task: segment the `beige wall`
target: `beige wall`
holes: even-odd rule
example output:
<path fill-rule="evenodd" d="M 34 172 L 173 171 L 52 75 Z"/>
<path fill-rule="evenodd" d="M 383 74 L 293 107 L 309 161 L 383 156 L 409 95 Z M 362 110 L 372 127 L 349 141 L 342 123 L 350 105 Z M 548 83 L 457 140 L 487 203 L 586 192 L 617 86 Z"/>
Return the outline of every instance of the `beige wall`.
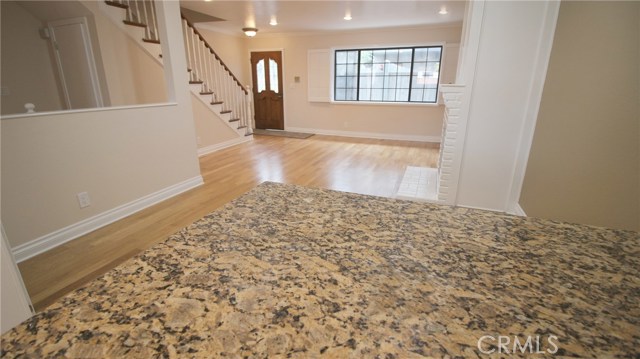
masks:
<path fill-rule="evenodd" d="M 178 2 L 159 2 L 159 18 L 163 19 L 164 7 L 167 12 L 168 29 L 166 33 L 169 39 L 165 44 L 165 66 L 172 70 L 169 74 L 172 103 L 168 105 L 52 114 L 2 119 L 1 125 L 2 161 L 2 221 L 12 248 L 97 215 L 102 214 L 156 192 L 200 176 L 194 125 L 189 90 L 179 16 Z M 77 205 L 76 193 L 88 191 L 92 206 L 82 209 Z"/>
<path fill-rule="evenodd" d="M 82 3 L 94 14 L 94 16 L 102 63 L 104 70 L 111 106 L 121 106 L 138 104 L 159 103 L 167 101 L 167 93 L 164 78 L 164 71 L 162 65 L 141 48 L 134 40 L 112 22 L 102 11 L 98 2 L 86 1 Z"/>
<path fill-rule="evenodd" d="M 309 102 L 307 96 L 307 54 L 309 49 L 330 49 L 336 47 L 375 47 L 428 44 L 440 42 L 459 43 L 461 34 L 461 26 L 453 27 L 432 27 L 374 30 L 312 35 L 285 35 L 277 37 L 258 36 L 247 41 L 247 50 L 258 51 L 267 49 L 282 49 L 284 53 L 284 80 L 285 129 L 290 128 L 317 129 L 329 133 L 334 131 L 370 134 L 399 138 L 427 138 L 438 141 L 442 130 L 443 106 L 423 105 L 408 105 L 340 104 Z M 443 78 L 443 83 L 452 82 L 458 57 L 448 56 L 448 63 L 443 65 L 443 70 L 450 78 Z M 247 54 L 246 71 L 250 74 L 250 67 Z M 301 78 L 300 84 L 293 83 L 296 76 Z"/>
<path fill-rule="evenodd" d="M 607 227 L 640 230 L 640 112 L 639 108 L 640 98 L 640 2 L 562 2 L 547 76 L 520 202 L 527 215 Z"/>
<path fill-rule="evenodd" d="M 14 1 L 0 1 L 1 11 L 1 52 L 2 56 L 1 67 L 1 86 L 9 91 L 8 95 L 0 97 L 0 114 L 25 113 L 24 104 L 30 102 L 36 104 L 36 111 L 54 111 L 63 109 L 62 98 L 58 90 L 54 70 L 49 51 L 48 41 L 41 38 L 37 29 L 44 27 L 42 23 Z"/>
<path fill-rule="evenodd" d="M 228 126 L 207 107 L 202 101 L 192 94 L 192 104 L 196 131 L 199 149 L 203 149 L 228 141 L 238 139 L 239 135 Z"/>

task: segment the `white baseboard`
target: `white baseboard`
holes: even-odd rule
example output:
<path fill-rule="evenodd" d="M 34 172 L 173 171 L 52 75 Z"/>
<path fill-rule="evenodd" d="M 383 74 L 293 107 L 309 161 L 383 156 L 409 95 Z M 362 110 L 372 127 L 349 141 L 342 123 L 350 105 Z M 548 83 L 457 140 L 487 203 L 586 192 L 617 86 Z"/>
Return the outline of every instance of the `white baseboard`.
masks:
<path fill-rule="evenodd" d="M 408 135 L 366 132 L 350 131 L 330 130 L 298 127 L 286 127 L 286 131 L 297 132 L 312 133 L 316 134 L 346 137 L 364 138 L 408 141 L 440 143 L 442 139 L 438 136 L 426 136 Z"/>
<path fill-rule="evenodd" d="M 527 216 L 525 212 L 521 206 L 519 205 L 521 204 L 516 204 L 513 209 L 507 212 L 510 214 L 525 217 Z"/>
<path fill-rule="evenodd" d="M 105 226 L 139 211 L 201 185 L 204 183 L 202 176 L 197 176 L 192 178 L 130 202 L 81 221 L 38 238 L 27 243 L 12 248 L 13 254 L 17 262 L 21 262 L 81 236 Z"/>
<path fill-rule="evenodd" d="M 201 157 L 223 149 L 253 140 L 253 136 L 244 136 L 229 140 L 216 144 L 204 147 L 198 149 L 198 156 Z"/>

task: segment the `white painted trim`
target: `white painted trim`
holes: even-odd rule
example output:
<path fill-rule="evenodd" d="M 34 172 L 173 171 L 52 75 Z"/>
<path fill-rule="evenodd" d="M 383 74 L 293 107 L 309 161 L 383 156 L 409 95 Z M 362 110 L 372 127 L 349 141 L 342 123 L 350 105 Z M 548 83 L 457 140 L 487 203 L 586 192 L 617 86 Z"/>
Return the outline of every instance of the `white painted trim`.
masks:
<path fill-rule="evenodd" d="M 510 210 L 507 213 L 514 215 L 523 217 L 527 217 L 527 216 L 524 210 L 520 205 L 521 204 L 515 204 L 515 206 Z"/>
<path fill-rule="evenodd" d="M 82 109 L 41 112 L 5 115 L 0 116 L 0 120 L 6 120 L 22 118 L 35 117 L 45 116 L 66 115 L 74 113 L 99 112 L 106 111 L 128 110 L 132 109 L 153 108 L 158 107 L 177 106 L 177 102 L 168 102 L 166 103 L 158 103 L 150 104 L 134 105 L 118 106 L 95 108 Z"/>
<path fill-rule="evenodd" d="M 13 254 L 17 262 L 21 262 L 25 260 L 47 251 L 67 242 L 126 217 L 158 203 L 201 185 L 204 183 L 202 176 L 197 176 L 192 178 L 170 186 L 161 190 L 148 195 L 81 221 L 43 236 L 24 244 L 12 248 Z"/>
<path fill-rule="evenodd" d="M 53 51 L 56 62 L 61 88 L 62 88 L 65 102 L 68 108 L 72 107 L 66 82 L 67 76 L 65 73 L 59 51 L 58 50 L 55 27 L 62 26 L 79 24 L 80 26 L 84 55 L 87 62 L 93 95 L 97 107 L 103 107 L 104 105 L 98 73 L 94 55 L 94 47 L 92 43 L 88 23 L 86 17 L 71 18 L 47 22 L 50 35 L 50 40 L 54 49 Z"/>
<path fill-rule="evenodd" d="M 286 127 L 286 131 L 309 133 L 324 135 L 339 136 L 343 137 L 366 138 L 375 139 L 398 140 L 404 141 L 427 142 L 440 143 L 440 137 L 434 136 L 421 136 L 411 135 L 391 134 L 381 133 L 365 132 L 347 131 L 331 130 L 296 127 Z"/>
<path fill-rule="evenodd" d="M 475 82 L 475 75 L 480 44 L 480 39 L 484 18 L 485 0 L 476 0 L 467 3 L 464 21 L 464 29 L 462 45 L 460 49 L 458 66 L 455 85 L 446 85 L 453 89 L 458 88 L 458 85 L 467 85 L 459 89 L 463 90 L 458 121 L 457 136 L 454 146 L 453 153 L 454 159 L 451 168 L 449 195 L 446 201 L 447 204 L 454 205 L 458 205 L 458 185 L 462 172 L 467 135 L 466 133 L 468 124 L 469 115 L 471 108 L 471 99 Z M 441 177 L 439 183 L 443 182 Z"/>
<path fill-rule="evenodd" d="M 0 249 L 1 253 L 0 262 L 2 278 L 2 297 L 0 317 L 0 334 L 4 334 L 22 322 L 31 317 L 34 313 L 27 292 L 22 284 L 21 276 L 18 268 L 11 254 L 9 244 L 3 236 L 0 240 Z"/>
<path fill-rule="evenodd" d="M 525 116 L 518 140 L 518 149 L 516 155 L 516 161 L 512 173 L 512 180 L 510 186 L 509 194 L 505 208 L 511 208 L 518 205 L 526 172 L 527 165 L 535 131 L 537 119 L 542 97 L 546 75 L 551 54 L 560 5 L 560 1 L 547 1 L 545 15 L 540 33 L 540 39 L 538 48 L 536 50 L 536 57 L 534 65 L 534 70 L 531 74 L 532 78 L 525 110 Z"/>
<path fill-rule="evenodd" d="M 204 147 L 198 149 L 198 156 L 201 157 L 223 149 L 230 147 L 247 142 L 253 141 L 253 136 L 243 136 L 212 145 Z"/>

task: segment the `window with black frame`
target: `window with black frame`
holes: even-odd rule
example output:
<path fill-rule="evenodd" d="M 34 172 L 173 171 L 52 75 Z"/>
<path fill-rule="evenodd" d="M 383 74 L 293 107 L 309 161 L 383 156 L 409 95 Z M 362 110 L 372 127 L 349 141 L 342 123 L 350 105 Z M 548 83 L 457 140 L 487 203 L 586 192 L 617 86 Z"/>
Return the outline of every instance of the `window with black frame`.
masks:
<path fill-rule="evenodd" d="M 335 50 L 334 83 L 334 101 L 340 101 L 433 103 L 436 103 L 439 83 L 442 51 L 442 46 L 424 46 L 416 47 L 361 49 Z"/>

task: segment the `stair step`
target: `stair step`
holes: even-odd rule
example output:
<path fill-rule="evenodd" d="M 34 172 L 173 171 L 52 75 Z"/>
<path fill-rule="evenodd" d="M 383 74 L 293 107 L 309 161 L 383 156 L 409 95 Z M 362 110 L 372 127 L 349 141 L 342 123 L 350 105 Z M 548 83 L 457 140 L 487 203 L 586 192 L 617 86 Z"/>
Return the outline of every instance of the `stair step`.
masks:
<path fill-rule="evenodd" d="M 200 92 L 200 95 L 211 95 L 214 93 L 211 91 L 207 91 L 209 92 Z"/>
<path fill-rule="evenodd" d="M 245 136 L 250 136 L 254 134 L 251 132 L 247 132 L 249 133 L 245 133 Z"/>
<path fill-rule="evenodd" d="M 241 126 L 238 127 L 239 131 L 241 129 L 247 128 L 247 126 L 245 125 Z"/>
<path fill-rule="evenodd" d="M 214 101 L 209 104 L 213 105 L 220 105 L 224 103 L 223 101 Z"/>
<path fill-rule="evenodd" d="M 105 1 L 106 4 L 111 6 L 118 7 L 124 9 L 128 9 L 129 7 L 128 5 L 113 1 L 107 1 L 109 0 Z"/>
<path fill-rule="evenodd" d="M 230 113 L 233 111 L 229 110 L 224 110 L 219 113 L 221 114 L 225 114 Z"/>
<path fill-rule="evenodd" d="M 189 84 L 201 84 L 204 82 L 202 81 L 189 81 Z"/>
<path fill-rule="evenodd" d="M 238 118 L 233 118 L 235 119 L 230 119 L 229 122 L 237 122 L 241 120 Z"/>
<path fill-rule="evenodd" d="M 140 27 L 146 28 L 148 26 L 145 24 L 141 23 L 132 21 L 124 20 L 123 19 L 123 23 L 128 25 Z"/>
<path fill-rule="evenodd" d="M 151 39 L 143 38 L 142 41 L 149 43 L 151 43 L 160 44 L 160 40 Z"/>

